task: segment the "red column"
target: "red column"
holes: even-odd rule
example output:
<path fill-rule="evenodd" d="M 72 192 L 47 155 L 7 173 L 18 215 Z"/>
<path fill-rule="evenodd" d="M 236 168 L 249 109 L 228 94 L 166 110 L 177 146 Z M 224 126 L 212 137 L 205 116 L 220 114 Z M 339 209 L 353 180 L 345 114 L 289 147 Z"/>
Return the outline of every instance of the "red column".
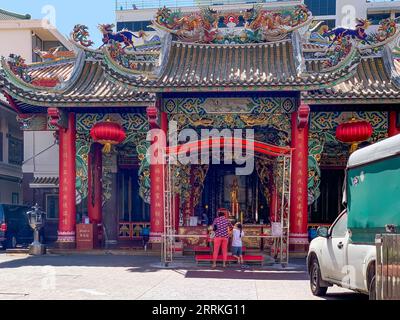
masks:
<path fill-rule="evenodd" d="M 395 136 L 396 135 L 400 133 L 400 127 L 397 126 L 397 123 L 398 111 L 393 111 L 389 112 L 389 124 L 388 133 L 389 137 Z"/>
<path fill-rule="evenodd" d="M 150 243 L 160 243 L 162 234 L 164 233 L 164 194 L 165 188 L 164 165 L 163 163 L 157 163 L 156 159 L 159 154 L 160 153 L 151 153 L 150 176 Z M 161 129 L 162 132 L 166 133 L 168 121 L 165 113 L 161 113 L 160 126 L 158 126 L 157 119 L 158 111 L 156 107 L 149 107 L 147 110 L 151 129 Z M 163 145 L 166 141 L 160 136 L 160 132 L 152 134 L 152 145 L 157 147 L 158 152 L 161 152 Z"/>
<path fill-rule="evenodd" d="M 59 203 L 59 213 L 58 244 L 62 247 L 75 247 L 76 214 L 76 138 L 75 115 L 74 113 L 68 114 L 68 129 L 59 128 L 59 133 Z"/>
<path fill-rule="evenodd" d="M 306 123 L 301 123 L 301 118 L 299 118 L 299 112 L 294 112 L 292 115 L 292 148 L 296 148 L 293 153 L 292 164 L 291 187 L 291 199 L 290 222 L 290 245 L 308 245 L 308 135 L 309 131 L 308 124 L 308 118 Z M 301 106 L 300 108 L 304 107 L 308 108 L 308 106 Z"/>
<path fill-rule="evenodd" d="M 88 158 L 88 212 L 90 223 L 96 224 L 100 224 L 102 221 L 102 147 L 99 143 L 94 143 L 91 148 Z"/>

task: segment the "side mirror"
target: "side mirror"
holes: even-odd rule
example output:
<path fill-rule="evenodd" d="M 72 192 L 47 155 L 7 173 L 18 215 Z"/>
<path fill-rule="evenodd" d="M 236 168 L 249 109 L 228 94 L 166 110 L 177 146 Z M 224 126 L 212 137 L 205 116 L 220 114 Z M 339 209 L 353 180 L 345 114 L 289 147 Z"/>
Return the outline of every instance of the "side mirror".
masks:
<path fill-rule="evenodd" d="M 317 235 L 318 237 L 329 238 L 329 229 L 326 227 L 319 227 L 317 230 Z"/>

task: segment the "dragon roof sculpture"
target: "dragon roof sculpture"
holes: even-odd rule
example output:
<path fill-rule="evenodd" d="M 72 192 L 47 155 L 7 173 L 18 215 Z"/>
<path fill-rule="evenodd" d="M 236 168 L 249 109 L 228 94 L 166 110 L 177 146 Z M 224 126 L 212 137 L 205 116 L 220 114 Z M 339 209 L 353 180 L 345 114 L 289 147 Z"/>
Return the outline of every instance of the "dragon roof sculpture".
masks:
<path fill-rule="evenodd" d="M 173 11 L 165 7 L 159 9 L 153 22 L 152 27 L 157 30 L 162 30 L 171 33 L 179 40 L 185 42 L 224 44 L 260 43 L 277 41 L 285 39 L 293 31 L 299 29 L 310 23 L 312 19 L 312 15 L 305 5 L 299 5 L 290 10 L 268 10 L 264 9 L 259 5 L 247 10 L 238 12 L 219 12 L 210 8 L 204 8 L 197 13 L 184 14 L 180 11 Z"/>

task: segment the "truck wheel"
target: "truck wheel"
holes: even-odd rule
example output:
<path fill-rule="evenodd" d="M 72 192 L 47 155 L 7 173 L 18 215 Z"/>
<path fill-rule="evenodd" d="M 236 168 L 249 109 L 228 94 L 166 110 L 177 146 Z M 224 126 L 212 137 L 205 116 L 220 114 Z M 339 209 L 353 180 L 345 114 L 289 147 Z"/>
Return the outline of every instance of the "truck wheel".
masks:
<path fill-rule="evenodd" d="M 371 281 L 369 289 L 369 300 L 376 300 L 376 280 L 375 276 L 374 276 Z"/>
<path fill-rule="evenodd" d="M 321 274 L 319 264 L 316 258 L 313 262 L 310 272 L 310 284 L 311 290 L 314 296 L 325 296 L 327 292 L 328 287 L 322 287 L 321 284 L 322 279 L 321 278 Z"/>

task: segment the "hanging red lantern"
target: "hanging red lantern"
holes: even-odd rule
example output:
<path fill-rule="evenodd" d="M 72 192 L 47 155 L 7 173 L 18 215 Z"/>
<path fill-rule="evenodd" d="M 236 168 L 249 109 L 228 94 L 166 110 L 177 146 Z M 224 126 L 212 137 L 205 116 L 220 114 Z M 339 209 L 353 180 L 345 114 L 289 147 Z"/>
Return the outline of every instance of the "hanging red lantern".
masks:
<path fill-rule="evenodd" d="M 336 134 L 336 138 L 340 141 L 351 145 L 350 154 L 357 150 L 359 143 L 363 142 L 367 140 L 371 137 L 373 133 L 373 129 L 370 123 L 364 120 L 358 120 L 353 117 L 352 119 L 347 122 L 341 124 L 337 127 Z"/>
<path fill-rule="evenodd" d="M 101 122 L 94 125 L 89 133 L 94 141 L 104 145 L 103 150 L 104 153 L 110 153 L 112 145 L 116 145 L 122 143 L 126 138 L 126 134 L 123 128 L 120 124 L 113 122 L 109 119 L 104 122 Z"/>

